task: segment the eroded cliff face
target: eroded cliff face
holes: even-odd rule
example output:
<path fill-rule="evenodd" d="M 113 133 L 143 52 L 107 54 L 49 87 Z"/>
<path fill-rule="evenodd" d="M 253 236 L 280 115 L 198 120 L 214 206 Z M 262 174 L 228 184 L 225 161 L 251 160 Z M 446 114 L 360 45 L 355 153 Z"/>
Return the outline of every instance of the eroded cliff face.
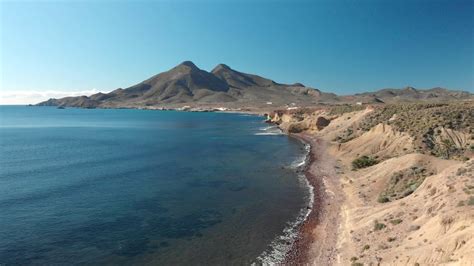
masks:
<path fill-rule="evenodd" d="M 450 104 L 419 104 L 380 106 L 373 107 L 369 105 L 364 108 L 356 107 L 357 111 L 350 112 L 350 107 L 347 112 L 335 113 L 334 109 L 342 107 L 310 108 L 301 108 L 289 110 L 276 110 L 268 115 L 268 121 L 277 124 L 286 133 L 300 133 L 317 134 L 326 139 L 337 146 L 338 151 L 345 152 L 345 156 L 350 154 L 352 159 L 358 156 L 368 155 L 377 156 L 385 159 L 415 152 L 434 156 L 446 159 L 465 160 L 474 155 L 474 102 Z"/>
<path fill-rule="evenodd" d="M 278 110 L 273 112 L 268 115 L 268 121 L 277 124 L 285 133 L 300 133 L 304 132 L 313 133 L 317 132 L 323 129 L 330 124 L 331 120 L 336 117 L 334 115 L 330 115 L 327 110 L 323 109 L 315 109 L 301 108 L 303 109 L 285 110 Z"/>
<path fill-rule="evenodd" d="M 348 266 L 352 263 L 399 265 L 434 265 L 445 264 L 470 265 L 474 259 L 474 169 L 474 133 L 469 115 L 454 122 L 450 118 L 474 113 L 474 105 L 470 103 L 460 106 L 442 106 L 448 115 L 437 112 L 429 112 L 429 106 L 425 109 L 415 106 L 400 106 L 400 114 L 396 108 L 382 110 L 370 107 L 358 111 L 335 114 L 329 109 L 304 109 L 275 111 L 269 115 L 269 121 L 279 125 L 285 132 L 306 134 L 325 140 L 328 145 L 328 151 L 340 164 L 336 170 L 345 199 L 340 212 L 341 221 L 336 249 L 337 263 Z M 367 161 L 355 167 L 353 162 L 362 158 Z M 401 113 L 411 108 L 416 108 L 412 113 Z"/>

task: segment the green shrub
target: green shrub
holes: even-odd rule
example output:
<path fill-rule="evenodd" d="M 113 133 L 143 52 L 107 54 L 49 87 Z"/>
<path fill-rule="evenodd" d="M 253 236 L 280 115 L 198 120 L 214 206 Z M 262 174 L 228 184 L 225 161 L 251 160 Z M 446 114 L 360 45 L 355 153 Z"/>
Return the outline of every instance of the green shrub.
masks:
<path fill-rule="evenodd" d="M 386 226 L 386 225 L 382 223 L 380 223 L 376 220 L 374 224 L 374 230 L 377 231 L 381 230 L 387 227 Z"/>
<path fill-rule="evenodd" d="M 385 203 L 390 201 L 390 199 L 386 196 L 384 194 L 380 194 L 377 200 L 379 203 Z"/>
<path fill-rule="evenodd" d="M 471 206 L 474 205 L 474 197 L 472 196 L 471 196 L 467 203 L 467 205 Z"/>
<path fill-rule="evenodd" d="M 393 223 L 391 224 L 396 225 L 401 223 L 404 221 L 401 219 L 393 219 L 395 220 L 391 220 L 390 223 Z"/>
<path fill-rule="evenodd" d="M 359 169 L 364 168 L 377 164 L 378 162 L 377 160 L 371 157 L 367 156 L 363 156 L 356 159 L 352 162 L 353 169 Z"/>

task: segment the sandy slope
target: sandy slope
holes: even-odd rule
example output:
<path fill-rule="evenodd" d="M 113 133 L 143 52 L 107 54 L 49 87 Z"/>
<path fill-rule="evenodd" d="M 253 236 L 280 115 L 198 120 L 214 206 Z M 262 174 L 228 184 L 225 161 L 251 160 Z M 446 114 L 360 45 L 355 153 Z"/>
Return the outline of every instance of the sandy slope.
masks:
<path fill-rule="evenodd" d="M 322 179 L 321 214 L 310 233 L 313 238 L 306 252 L 307 263 L 315 265 L 419 265 L 474 265 L 474 158 L 467 161 L 444 160 L 433 156 L 415 153 L 413 137 L 405 133 L 397 132 L 387 125 L 380 124 L 343 143 L 334 142 L 335 138 L 349 129 L 355 129 L 364 117 L 373 110 L 368 109 L 330 118 L 331 122 L 325 129 L 317 130 L 313 127 L 306 127 L 306 136 L 316 148 L 315 155 L 321 159 L 310 168 L 311 174 Z M 423 180 L 410 194 L 398 199 L 391 198 L 389 202 L 382 203 L 378 197 L 387 190 L 397 173 L 414 171 L 412 169 L 423 169 Z M 302 118 L 280 114 L 278 120 L 283 129 L 291 128 L 291 123 L 312 125 L 318 116 L 329 116 L 320 110 Z M 369 155 L 378 158 L 381 162 L 370 167 L 354 171 L 350 162 L 361 155 Z M 322 159 L 325 155 L 335 159 Z"/>
<path fill-rule="evenodd" d="M 341 144 L 332 143 L 331 152 L 345 167 L 340 177 L 346 199 L 341 208 L 341 224 L 338 234 L 337 255 L 337 264 L 346 265 L 352 263 L 377 264 L 414 265 L 418 263 L 422 265 L 439 264 L 474 265 L 474 207 L 467 204 L 474 191 L 474 159 L 464 162 L 440 159 L 432 156 L 413 153 L 413 142 L 410 135 L 393 131 L 389 126 L 380 124 L 349 142 Z M 377 198 L 387 185 L 392 175 L 412 167 L 423 167 L 431 173 L 414 193 L 404 198 L 385 203 L 378 203 Z M 361 155 L 370 155 L 382 158 L 391 158 L 371 167 L 356 171 L 351 170 L 350 161 Z M 333 120 L 332 127 L 342 130 L 350 125 L 343 117 Z M 332 128 L 328 127 L 319 133 L 319 136 L 331 143 L 332 134 L 324 134 Z M 365 112 L 359 112 L 345 116 L 361 116 Z M 376 228 L 375 223 L 382 224 L 382 229 Z"/>
<path fill-rule="evenodd" d="M 357 262 L 374 263 L 380 262 L 399 265 L 428 264 L 437 264 L 453 262 L 469 265 L 474 261 L 474 248 L 474 213 L 473 206 L 458 206 L 459 201 L 469 201 L 469 195 L 463 190 L 474 183 L 473 171 L 474 165 L 473 160 L 463 163 L 442 160 L 429 156 L 415 154 L 411 154 L 392 159 L 355 173 L 349 172 L 341 177 L 347 199 L 342 206 L 342 225 L 340 229 L 338 243 L 338 262 L 342 264 L 348 264 L 351 258 L 358 258 Z M 402 199 L 386 203 L 378 203 L 376 199 L 391 175 L 395 172 L 418 164 L 423 164 L 440 173 L 428 177 L 414 193 Z M 376 222 L 387 226 L 379 230 L 374 229 Z M 464 173 L 458 175 L 458 170 L 462 168 L 469 169 Z"/>

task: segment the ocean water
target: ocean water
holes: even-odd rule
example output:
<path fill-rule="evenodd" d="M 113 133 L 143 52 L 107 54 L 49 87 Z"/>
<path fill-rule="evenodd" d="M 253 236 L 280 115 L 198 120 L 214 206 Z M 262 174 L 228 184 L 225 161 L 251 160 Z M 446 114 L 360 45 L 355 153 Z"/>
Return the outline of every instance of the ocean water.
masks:
<path fill-rule="evenodd" d="M 278 133 L 277 129 L 265 125 L 261 117 L 236 114 L 135 110 L 73 109 L 58 109 L 50 107 L 0 106 L 0 264 L 147 264 L 174 265 L 249 264 L 269 256 L 278 257 L 275 252 L 292 241 L 282 237 L 302 214 L 310 197 L 306 183 L 298 174 L 295 165 L 300 163 L 305 153 L 304 146 L 298 141 Z"/>

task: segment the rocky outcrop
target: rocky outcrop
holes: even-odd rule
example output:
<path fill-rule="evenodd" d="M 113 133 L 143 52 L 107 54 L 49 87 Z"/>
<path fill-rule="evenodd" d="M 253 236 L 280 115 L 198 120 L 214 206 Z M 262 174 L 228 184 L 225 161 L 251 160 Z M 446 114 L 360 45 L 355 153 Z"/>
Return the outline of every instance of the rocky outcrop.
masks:
<path fill-rule="evenodd" d="M 322 116 L 321 116 L 317 118 L 316 123 L 316 127 L 318 130 L 322 130 L 324 128 L 329 125 L 330 122 L 331 121 Z"/>
<path fill-rule="evenodd" d="M 289 133 L 314 132 L 320 131 L 330 124 L 332 116 L 328 114 L 327 110 L 322 109 L 297 108 L 299 109 L 285 110 L 278 110 L 270 113 L 269 117 L 269 121 L 278 125 L 284 131 Z"/>

